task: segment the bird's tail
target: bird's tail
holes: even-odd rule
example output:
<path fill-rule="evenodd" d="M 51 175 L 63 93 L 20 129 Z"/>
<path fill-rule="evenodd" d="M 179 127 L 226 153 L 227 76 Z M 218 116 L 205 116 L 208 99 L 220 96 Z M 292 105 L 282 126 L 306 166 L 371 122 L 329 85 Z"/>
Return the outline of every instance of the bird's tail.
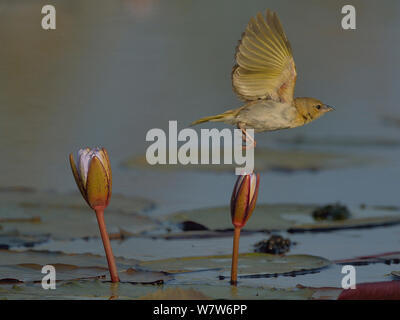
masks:
<path fill-rule="evenodd" d="M 221 114 L 205 117 L 200 119 L 193 122 L 192 122 L 190 126 L 192 126 L 203 123 L 211 121 L 212 122 L 222 122 L 231 120 L 237 115 L 241 108 L 236 109 L 230 110 L 229 110 Z"/>

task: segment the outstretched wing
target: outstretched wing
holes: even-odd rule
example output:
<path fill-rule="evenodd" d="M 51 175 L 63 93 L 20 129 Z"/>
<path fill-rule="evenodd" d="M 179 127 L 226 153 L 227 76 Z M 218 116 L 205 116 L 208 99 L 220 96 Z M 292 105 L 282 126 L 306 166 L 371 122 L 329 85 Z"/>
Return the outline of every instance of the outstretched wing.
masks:
<path fill-rule="evenodd" d="M 232 81 L 233 89 L 240 99 L 246 100 L 269 99 L 284 102 L 292 103 L 293 99 L 295 83 L 297 74 L 290 44 L 284 32 L 276 13 L 267 10 L 265 19 L 261 13 L 257 14 L 256 18 L 252 18 L 247 26 L 246 31 L 244 32 L 236 50 L 236 64 L 233 68 L 232 73 Z"/>

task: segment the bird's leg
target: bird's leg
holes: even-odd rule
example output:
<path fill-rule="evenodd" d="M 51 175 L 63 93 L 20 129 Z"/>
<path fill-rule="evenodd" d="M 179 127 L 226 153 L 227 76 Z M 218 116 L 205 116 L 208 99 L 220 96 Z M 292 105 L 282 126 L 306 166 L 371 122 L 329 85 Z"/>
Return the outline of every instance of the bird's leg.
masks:
<path fill-rule="evenodd" d="M 243 148 L 246 150 L 247 149 L 255 148 L 256 146 L 256 142 L 254 138 L 249 135 L 245 129 L 241 129 L 244 137 L 245 144 Z M 248 140 L 252 143 L 249 145 L 247 145 L 247 140 Z"/>
<path fill-rule="evenodd" d="M 256 147 L 256 143 L 255 139 L 248 134 L 246 130 L 239 125 L 238 126 L 240 130 L 241 128 L 242 134 L 242 139 L 244 143 L 243 147 L 242 145 L 243 150 L 250 149 L 250 148 L 254 148 Z M 249 141 L 252 143 L 249 145 L 247 145 L 247 141 Z"/>

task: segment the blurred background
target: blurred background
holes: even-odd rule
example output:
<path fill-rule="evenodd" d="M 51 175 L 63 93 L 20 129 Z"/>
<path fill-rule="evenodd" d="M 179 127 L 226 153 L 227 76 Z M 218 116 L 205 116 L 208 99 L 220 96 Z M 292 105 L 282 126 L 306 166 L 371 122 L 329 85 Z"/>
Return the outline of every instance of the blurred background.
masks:
<path fill-rule="evenodd" d="M 335 154 L 364 159 L 363 164 L 325 170 L 268 170 L 262 173 L 259 202 L 326 203 L 340 201 L 347 204 L 361 203 L 391 205 L 399 204 L 400 111 L 398 106 L 399 62 L 400 2 L 395 0 L 375 1 L 350 1 L 357 9 L 357 30 L 341 29 L 341 9 L 348 1 L 289 0 L 251 1 L 227 0 L 212 1 L 154 0 L 78 0 L 60 1 L 0 0 L 0 149 L 1 187 L 20 186 L 63 192 L 76 192 L 67 158 L 68 154 L 86 146 L 105 146 L 110 154 L 114 178 L 114 193 L 146 197 L 158 203 L 154 214 L 184 209 L 228 204 L 235 177 L 233 171 L 219 172 L 211 170 L 175 170 L 123 165 L 128 160 L 143 155 L 150 143 L 145 141 L 146 132 L 154 127 L 168 130 L 168 120 L 177 120 L 179 129 L 186 127 L 193 120 L 240 106 L 240 102 L 232 92 L 230 74 L 234 61 L 234 49 L 251 16 L 268 8 L 277 12 L 293 48 L 298 74 L 296 96 L 314 96 L 336 107 L 336 111 L 311 124 L 297 129 L 256 135 L 258 146 L 289 153 L 294 150 Z M 57 29 L 46 31 L 41 28 L 41 7 L 46 4 L 55 5 L 57 12 Z M 222 124 L 203 126 L 223 128 Z"/>

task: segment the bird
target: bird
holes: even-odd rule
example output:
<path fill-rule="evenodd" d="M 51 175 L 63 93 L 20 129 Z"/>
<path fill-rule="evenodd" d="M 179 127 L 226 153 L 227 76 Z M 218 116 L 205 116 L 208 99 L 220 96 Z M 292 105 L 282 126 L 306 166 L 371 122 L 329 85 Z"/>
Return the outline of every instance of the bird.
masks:
<path fill-rule="evenodd" d="M 291 47 L 277 14 L 267 8 L 265 15 L 260 12 L 251 18 L 237 45 L 235 55 L 235 64 L 232 69 L 231 76 L 233 91 L 245 104 L 238 108 L 229 110 L 221 114 L 205 117 L 192 122 L 191 126 L 207 122 L 222 122 L 236 126 L 242 131 L 244 141 L 250 141 L 250 147 L 255 147 L 257 141 L 245 130 L 252 129 L 256 132 L 272 131 L 293 128 L 305 125 L 319 118 L 327 112 L 334 110 L 332 106 L 325 104 L 316 98 L 306 97 L 294 97 L 294 93 L 297 76 L 296 68 Z"/>

